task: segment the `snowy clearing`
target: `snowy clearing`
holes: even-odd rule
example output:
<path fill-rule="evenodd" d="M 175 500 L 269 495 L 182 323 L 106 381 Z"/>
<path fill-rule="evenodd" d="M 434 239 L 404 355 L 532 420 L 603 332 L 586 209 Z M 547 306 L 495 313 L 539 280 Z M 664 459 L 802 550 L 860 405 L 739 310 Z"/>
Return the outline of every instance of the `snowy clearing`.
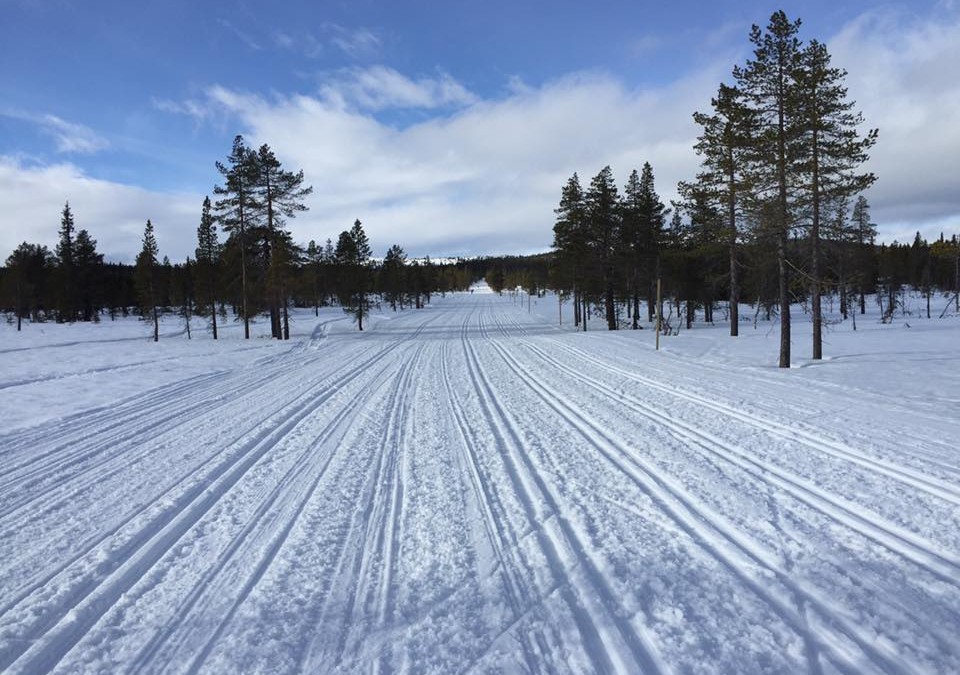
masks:
<path fill-rule="evenodd" d="M 824 363 L 797 359 L 789 372 L 774 368 L 778 335 L 768 324 L 744 325 L 740 338 L 730 339 L 721 325 L 684 331 L 654 352 L 652 331 L 574 333 L 568 324 L 557 328 L 555 300 L 518 301 L 478 291 L 435 299 L 426 310 L 376 314 L 360 335 L 340 310 L 297 313 L 291 342 L 243 341 L 235 323 L 217 343 L 200 331 L 189 342 L 171 318 L 158 345 L 135 320 L 89 326 L 30 326 L 22 333 L 0 330 L 0 669 L 12 673 L 390 673 L 960 673 L 960 328 L 958 317 L 879 324 L 874 316 L 826 333 Z M 797 318 L 793 350 L 807 355 L 807 325 Z"/>

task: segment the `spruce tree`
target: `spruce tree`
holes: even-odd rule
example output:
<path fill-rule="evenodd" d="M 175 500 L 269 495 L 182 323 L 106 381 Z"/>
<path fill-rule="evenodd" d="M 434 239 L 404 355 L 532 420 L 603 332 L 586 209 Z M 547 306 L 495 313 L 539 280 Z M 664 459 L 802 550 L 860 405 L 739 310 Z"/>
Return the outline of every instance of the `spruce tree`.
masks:
<path fill-rule="evenodd" d="M 59 282 L 58 284 L 59 290 L 57 306 L 57 322 L 72 322 L 76 320 L 75 281 L 74 247 L 75 227 L 73 215 L 68 201 L 62 211 L 58 242 L 55 251 L 57 262 Z"/>
<path fill-rule="evenodd" d="M 137 290 L 142 317 L 146 318 L 148 312 L 152 315 L 153 323 L 153 336 L 155 343 L 159 338 L 158 279 L 158 262 L 157 258 L 159 251 L 151 221 L 147 220 L 142 241 L 142 248 L 136 259 L 135 276 Z"/>
<path fill-rule="evenodd" d="M 602 296 L 608 330 L 617 330 L 617 318 L 615 304 L 616 270 L 617 255 L 620 245 L 620 215 L 618 191 L 610 167 L 606 166 L 593 178 L 584 198 L 588 235 L 588 247 L 596 264 L 600 285 L 599 290 Z"/>
<path fill-rule="evenodd" d="M 3 278 L 4 295 L 11 300 L 17 320 L 17 331 L 22 330 L 22 320 L 29 317 L 36 322 L 42 318 L 41 312 L 46 281 L 55 264 L 55 259 L 45 246 L 22 242 L 5 261 L 6 269 Z"/>
<path fill-rule="evenodd" d="M 264 216 L 267 229 L 268 271 L 268 294 L 273 338 L 282 338 L 280 326 L 280 311 L 286 312 L 287 300 L 288 266 L 293 257 L 290 250 L 277 251 L 278 247 L 285 246 L 284 237 L 289 234 L 282 230 L 283 218 L 292 218 L 309 208 L 302 201 L 312 193 L 312 186 L 303 187 L 304 174 L 302 170 L 295 173 L 284 169 L 269 146 L 264 143 L 257 153 L 257 165 L 258 173 L 255 188 L 255 199 Z"/>
<path fill-rule="evenodd" d="M 583 319 L 586 300 L 584 292 L 584 283 L 587 266 L 588 247 L 587 242 L 588 237 L 584 196 L 577 173 L 574 173 L 562 189 L 559 206 L 555 211 L 557 219 L 553 229 L 554 233 L 553 247 L 557 250 L 557 276 L 560 286 L 568 288 L 572 292 L 574 303 L 574 326 L 586 328 L 586 323 Z"/>
<path fill-rule="evenodd" d="M 208 308 L 211 319 L 212 336 L 214 340 L 218 339 L 217 313 L 218 289 L 217 281 L 221 258 L 222 248 L 218 240 L 216 222 L 211 211 L 211 202 L 209 197 L 205 197 L 202 207 L 201 217 L 197 232 L 198 242 L 195 252 L 197 273 L 197 286 L 202 305 Z"/>
<path fill-rule="evenodd" d="M 647 241 L 647 236 L 643 215 L 643 201 L 639 173 L 634 169 L 631 173 L 624 188 L 624 195 L 621 203 L 622 219 L 621 225 L 623 253 L 628 271 L 628 289 L 632 306 L 632 329 L 639 329 L 640 295 L 644 262 L 652 242 Z"/>
<path fill-rule="evenodd" d="M 75 287 L 74 296 L 77 300 L 79 315 L 82 321 L 98 321 L 101 308 L 101 298 L 102 294 L 101 281 L 103 274 L 103 255 L 97 252 L 96 247 L 97 242 L 90 235 L 86 229 L 81 229 L 77 233 L 74 243 L 74 251 L 73 256 Z"/>
<path fill-rule="evenodd" d="M 858 289 L 860 315 L 865 314 L 865 288 L 872 275 L 872 256 L 871 252 L 877 233 L 876 225 L 870 222 L 870 207 L 867 198 L 860 194 L 855 203 L 851 217 L 851 221 L 856 245 L 856 256 L 855 273 Z"/>
<path fill-rule="evenodd" d="M 311 294 L 313 303 L 315 310 L 315 316 L 319 317 L 320 293 L 320 279 L 323 263 L 323 249 L 318 246 L 315 240 L 310 240 L 306 249 L 306 261 L 311 284 Z"/>
<path fill-rule="evenodd" d="M 335 251 L 335 260 L 339 268 L 340 276 L 338 281 L 340 301 L 345 311 L 353 315 L 357 321 L 359 330 L 363 331 L 363 320 L 369 313 L 368 293 L 369 289 L 369 273 L 368 264 L 371 253 L 368 239 L 362 227 L 361 221 L 357 219 L 351 229 L 340 234 Z"/>
<path fill-rule="evenodd" d="M 660 277 L 661 253 L 663 234 L 666 216 L 670 213 L 656 193 L 652 166 L 646 161 L 642 167 L 639 184 L 638 203 L 641 233 L 641 238 L 645 245 L 644 260 L 648 291 L 648 320 L 652 322 L 654 314 L 653 309 L 656 293 L 656 280 Z"/>
<path fill-rule="evenodd" d="M 402 310 L 405 287 L 405 269 L 407 257 L 403 249 L 395 243 L 387 250 L 380 273 L 381 287 L 385 299 L 396 312 L 398 301 Z"/>

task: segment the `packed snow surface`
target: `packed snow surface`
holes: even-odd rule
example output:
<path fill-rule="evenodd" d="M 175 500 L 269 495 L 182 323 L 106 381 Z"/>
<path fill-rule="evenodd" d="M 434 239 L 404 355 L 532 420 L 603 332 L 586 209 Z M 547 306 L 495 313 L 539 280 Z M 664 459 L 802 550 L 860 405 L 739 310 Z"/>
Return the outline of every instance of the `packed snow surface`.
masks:
<path fill-rule="evenodd" d="M 796 318 L 793 369 L 774 368 L 778 336 L 769 323 L 745 323 L 736 340 L 718 323 L 664 338 L 658 353 L 650 330 L 574 333 L 568 306 L 559 327 L 556 300 L 501 297 L 482 290 L 435 299 L 426 309 L 376 313 L 362 334 L 339 309 L 295 314 L 293 341 L 243 340 L 235 323 L 217 343 L 197 324 L 191 341 L 171 317 L 154 345 L 144 324 L 131 320 L 84 326 L 32 325 L 0 332 L 0 671 L 80 673 L 960 673 L 960 322 L 902 316 L 883 326 L 872 315 L 828 330 L 823 362 L 807 361 L 808 323 Z"/>

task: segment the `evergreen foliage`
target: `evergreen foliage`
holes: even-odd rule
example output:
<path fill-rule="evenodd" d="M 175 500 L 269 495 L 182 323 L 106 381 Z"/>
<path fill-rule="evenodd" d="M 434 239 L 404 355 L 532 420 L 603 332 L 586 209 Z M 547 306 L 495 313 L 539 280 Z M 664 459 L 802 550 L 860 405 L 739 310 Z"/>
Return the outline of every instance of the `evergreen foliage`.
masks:
<path fill-rule="evenodd" d="M 135 272 L 135 277 L 141 315 L 144 319 L 151 317 L 153 322 L 153 338 L 155 342 L 159 340 L 159 310 L 160 296 L 158 292 L 160 287 L 160 281 L 158 273 L 158 262 L 157 258 L 159 251 L 151 221 L 147 220 L 142 241 L 142 248 L 136 259 Z"/>

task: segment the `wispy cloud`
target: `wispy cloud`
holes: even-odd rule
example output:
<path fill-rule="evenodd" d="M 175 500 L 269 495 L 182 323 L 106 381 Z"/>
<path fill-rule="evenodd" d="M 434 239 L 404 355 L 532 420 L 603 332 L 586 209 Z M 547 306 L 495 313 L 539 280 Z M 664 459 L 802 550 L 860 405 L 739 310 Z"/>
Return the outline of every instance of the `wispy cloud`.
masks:
<path fill-rule="evenodd" d="M 250 49 L 254 51 L 262 51 L 262 47 L 252 36 L 235 26 L 233 23 L 226 19 L 222 18 L 218 18 L 217 23 L 235 36 Z"/>
<path fill-rule="evenodd" d="M 347 28 L 337 24 L 328 22 L 322 25 L 324 32 L 335 47 L 349 57 L 356 59 L 375 57 L 380 51 L 382 44 L 381 38 L 369 29 L 363 27 L 355 28 Z"/>
<path fill-rule="evenodd" d="M 381 54 L 383 44 L 381 38 L 372 30 L 364 27 L 348 28 L 335 23 L 327 22 L 320 25 L 316 31 L 292 32 L 277 30 L 270 35 L 273 45 L 279 49 L 298 53 L 307 58 L 314 59 L 323 57 L 344 56 L 353 61 L 368 61 L 376 58 Z"/>
<path fill-rule="evenodd" d="M 152 104 L 155 109 L 163 112 L 191 117 L 195 122 L 200 123 L 208 121 L 213 115 L 214 111 L 207 102 L 190 99 L 182 101 L 175 101 L 168 99 L 153 99 Z"/>
<path fill-rule="evenodd" d="M 23 121 L 34 125 L 45 135 L 51 137 L 55 142 L 57 152 L 67 154 L 92 154 L 111 147 L 109 141 L 88 127 L 81 124 L 70 122 L 52 114 L 36 114 L 13 110 L 7 110 L 0 113 L 6 117 Z"/>
<path fill-rule="evenodd" d="M 412 79 L 389 67 L 379 65 L 366 68 L 351 68 L 329 75 L 321 87 L 321 94 L 327 100 L 339 106 L 355 107 L 363 110 L 378 111 L 389 109 L 410 108 L 430 109 L 448 107 L 461 107 L 477 102 L 478 98 L 450 75 L 442 72 L 435 78 L 427 77 Z"/>

